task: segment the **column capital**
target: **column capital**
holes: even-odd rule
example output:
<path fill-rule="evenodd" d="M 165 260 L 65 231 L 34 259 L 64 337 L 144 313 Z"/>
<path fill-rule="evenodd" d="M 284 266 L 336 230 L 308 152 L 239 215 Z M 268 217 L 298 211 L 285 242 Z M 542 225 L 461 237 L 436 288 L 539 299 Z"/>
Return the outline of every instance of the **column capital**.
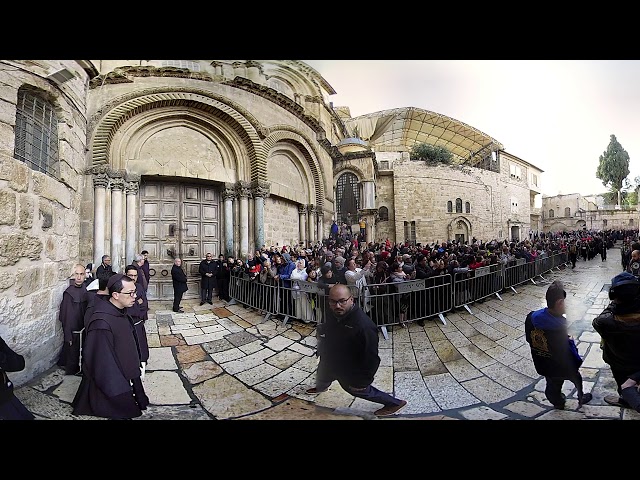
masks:
<path fill-rule="evenodd" d="M 138 184 L 141 180 L 141 176 L 142 175 L 133 173 L 125 172 L 124 175 L 125 180 L 128 182 L 138 182 Z"/>
<path fill-rule="evenodd" d="M 93 184 L 94 188 L 107 188 L 109 184 L 109 178 L 107 174 L 105 173 L 95 173 L 93 177 Z"/>
<path fill-rule="evenodd" d="M 251 186 L 249 182 L 243 181 L 238 181 L 236 185 L 236 190 L 238 197 L 243 198 L 251 196 Z"/>
<path fill-rule="evenodd" d="M 302 215 L 306 215 L 307 213 L 307 206 L 305 205 L 299 205 L 298 208 L 298 213 Z"/>
<path fill-rule="evenodd" d="M 138 193 L 139 189 L 139 183 L 136 181 L 129 181 L 124 183 L 124 188 L 127 195 L 131 194 L 135 195 Z"/>
<path fill-rule="evenodd" d="M 116 177 L 118 178 L 112 178 L 111 181 L 110 186 L 112 190 L 124 190 L 125 183 L 124 178 L 120 177 Z"/>
<path fill-rule="evenodd" d="M 109 176 L 113 179 L 120 178 L 124 179 L 125 175 L 126 172 L 123 170 L 109 169 L 109 173 L 108 171 Z"/>
<path fill-rule="evenodd" d="M 224 183 L 224 188 L 222 192 L 222 196 L 224 200 L 228 200 L 228 199 L 232 200 L 236 198 L 237 194 L 236 189 L 234 185 L 230 183 Z"/>
<path fill-rule="evenodd" d="M 269 182 L 259 181 L 254 181 L 251 185 L 252 193 L 253 197 L 259 197 L 266 198 L 270 196 L 270 188 L 271 184 Z"/>
<path fill-rule="evenodd" d="M 317 208 L 316 206 L 312 204 L 308 204 L 306 207 L 307 211 L 308 211 L 309 215 L 315 215 L 317 212 Z"/>
<path fill-rule="evenodd" d="M 94 165 L 88 168 L 85 172 L 88 174 L 98 175 L 101 174 L 106 174 L 108 175 L 111 169 L 109 165 L 107 164 L 102 164 L 98 165 Z"/>

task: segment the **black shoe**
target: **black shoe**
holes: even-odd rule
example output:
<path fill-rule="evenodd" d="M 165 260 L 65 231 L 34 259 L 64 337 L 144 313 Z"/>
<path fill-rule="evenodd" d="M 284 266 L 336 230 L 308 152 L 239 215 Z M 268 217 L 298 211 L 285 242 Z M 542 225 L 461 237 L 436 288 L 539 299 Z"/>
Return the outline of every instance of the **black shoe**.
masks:
<path fill-rule="evenodd" d="M 208 304 L 212 305 L 212 301 L 210 300 L 208 300 L 207 303 L 210 303 Z"/>
<path fill-rule="evenodd" d="M 593 397 L 591 393 L 585 393 L 579 401 L 579 406 L 581 406 L 588 403 L 592 400 Z"/>
<path fill-rule="evenodd" d="M 204 305 L 205 302 L 203 301 L 201 301 L 199 305 L 201 306 Z"/>
<path fill-rule="evenodd" d="M 623 398 L 618 396 L 619 395 L 609 395 L 604 397 L 604 401 L 609 404 L 615 406 L 617 406 L 623 408 L 630 408 L 630 406 L 628 402 Z"/>

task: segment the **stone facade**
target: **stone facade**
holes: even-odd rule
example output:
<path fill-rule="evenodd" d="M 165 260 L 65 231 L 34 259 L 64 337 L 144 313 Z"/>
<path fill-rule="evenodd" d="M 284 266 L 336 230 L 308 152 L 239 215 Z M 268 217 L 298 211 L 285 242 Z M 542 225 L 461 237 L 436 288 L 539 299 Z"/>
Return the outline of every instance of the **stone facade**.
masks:
<path fill-rule="evenodd" d="M 569 231 L 585 229 L 598 231 L 607 229 L 638 230 L 640 223 L 640 216 L 637 207 L 624 206 L 620 209 L 612 205 L 605 205 L 600 197 L 596 195 L 583 196 L 578 193 L 552 196 L 543 196 L 542 203 L 543 231 L 548 232 Z"/>
<path fill-rule="evenodd" d="M 0 182 L 0 299 L 0 309 L 3 313 L 0 323 L 0 334 L 16 351 L 25 356 L 27 367 L 24 371 L 12 374 L 13 382 L 19 384 L 48 369 L 57 359 L 62 343 L 62 331 L 58 316 L 58 307 L 74 266 L 79 260 L 81 202 L 83 194 L 86 138 L 86 85 L 89 79 L 83 68 L 74 61 L 0 61 Z M 19 97 L 27 90 L 45 101 L 57 119 L 58 148 L 57 161 L 50 174 L 35 170 L 14 157 L 16 124 Z M 65 69 L 73 74 L 73 78 L 59 84 L 49 76 Z"/>

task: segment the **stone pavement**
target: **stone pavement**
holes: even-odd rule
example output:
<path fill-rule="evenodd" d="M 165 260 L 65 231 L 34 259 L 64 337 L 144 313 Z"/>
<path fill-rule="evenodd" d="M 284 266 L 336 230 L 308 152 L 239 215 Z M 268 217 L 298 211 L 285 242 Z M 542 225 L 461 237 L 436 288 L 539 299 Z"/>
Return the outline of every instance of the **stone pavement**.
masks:
<path fill-rule="evenodd" d="M 147 326 L 150 355 L 144 383 L 151 405 L 138 420 L 288 419 L 367 420 L 429 419 L 490 420 L 510 419 L 551 420 L 601 419 L 614 420 L 640 419 L 635 411 L 607 405 L 602 397 L 615 392 L 615 382 L 608 367 L 602 360 L 599 335 L 592 330 L 591 321 L 608 303 L 607 289 L 612 277 L 621 271 L 619 248 L 613 248 L 604 263 L 599 256 L 589 261 L 578 261 L 575 269 L 563 268 L 503 292 L 484 301 L 446 314 L 446 326 L 436 317 L 426 320 L 424 326 L 413 323 L 389 328 L 388 340 L 380 334 L 379 350 L 381 362 L 374 384 L 408 401 L 407 406 L 393 417 L 378 419 L 372 414 L 380 405 L 350 396 L 335 382 L 327 392 L 314 396 L 304 394 L 305 389 L 313 386 L 317 363 L 314 326 L 294 321 L 283 326 L 280 319 L 264 320 L 258 312 L 219 301 L 199 307 L 197 300 L 182 302 L 186 313 L 174 314 L 169 303 L 153 302 Z M 567 321 L 585 361 L 581 369 L 586 392 L 592 391 L 594 399 L 579 409 L 573 385 L 565 381 L 565 393 L 568 399 L 565 410 L 554 410 L 543 394 L 545 382 L 535 371 L 524 335 L 524 318 L 529 311 L 543 307 L 546 288 L 555 279 L 563 280 L 567 294 Z M 80 376 L 65 376 L 62 369 L 54 367 L 40 377 L 16 389 L 16 394 L 38 419 L 98 420 L 94 417 L 72 416 L 70 405 L 80 381 Z"/>

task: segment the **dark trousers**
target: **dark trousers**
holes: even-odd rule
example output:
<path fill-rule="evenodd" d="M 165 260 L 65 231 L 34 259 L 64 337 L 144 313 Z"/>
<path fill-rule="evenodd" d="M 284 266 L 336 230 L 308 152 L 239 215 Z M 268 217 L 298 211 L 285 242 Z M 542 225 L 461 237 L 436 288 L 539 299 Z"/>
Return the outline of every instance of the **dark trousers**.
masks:
<path fill-rule="evenodd" d="M 184 292 L 174 292 L 173 312 L 178 312 L 180 308 L 180 303 L 182 299 Z"/>
<path fill-rule="evenodd" d="M 211 302 L 212 300 L 213 290 L 214 290 L 213 286 L 209 286 L 211 287 L 201 288 L 201 302 Z"/>
<path fill-rule="evenodd" d="M 577 254 L 570 254 L 570 259 L 572 266 L 572 268 L 575 268 L 575 266 L 577 258 Z"/>
<path fill-rule="evenodd" d="M 349 385 L 348 382 L 329 372 L 324 364 L 321 356 L 316 373 L 316 390 L 321 391 L 326 390 L 336 379 L 346 392 L 358 398 L 362 398 L 369 401 L 387 406 L 391 406 L 400 405 L 401 401 L 389 394 L 378 389 L 372 385 L 368 385 L 363 390 L 354 389 L 355 387 Z"/>
<path fill-rule="evenodd" d="M 230 300 L 229 293 L 229 279 L 223 278 L 218 278 L 217 281 L 218 297 L 222 300 L 228 301 Z"/>
<path fill-rule="evenodd" d="M 579 402 L 583 396 L 583 380 L 579 371 L 577 371 L 568 378 L 562 377 L 545 377 L 546 381 L 545 395 L 550 402 L 555 406 L 563 405 L 565 402 L 565 397 L 561 390 L 566 379 L 570 381 L 576 386 Z"/>

